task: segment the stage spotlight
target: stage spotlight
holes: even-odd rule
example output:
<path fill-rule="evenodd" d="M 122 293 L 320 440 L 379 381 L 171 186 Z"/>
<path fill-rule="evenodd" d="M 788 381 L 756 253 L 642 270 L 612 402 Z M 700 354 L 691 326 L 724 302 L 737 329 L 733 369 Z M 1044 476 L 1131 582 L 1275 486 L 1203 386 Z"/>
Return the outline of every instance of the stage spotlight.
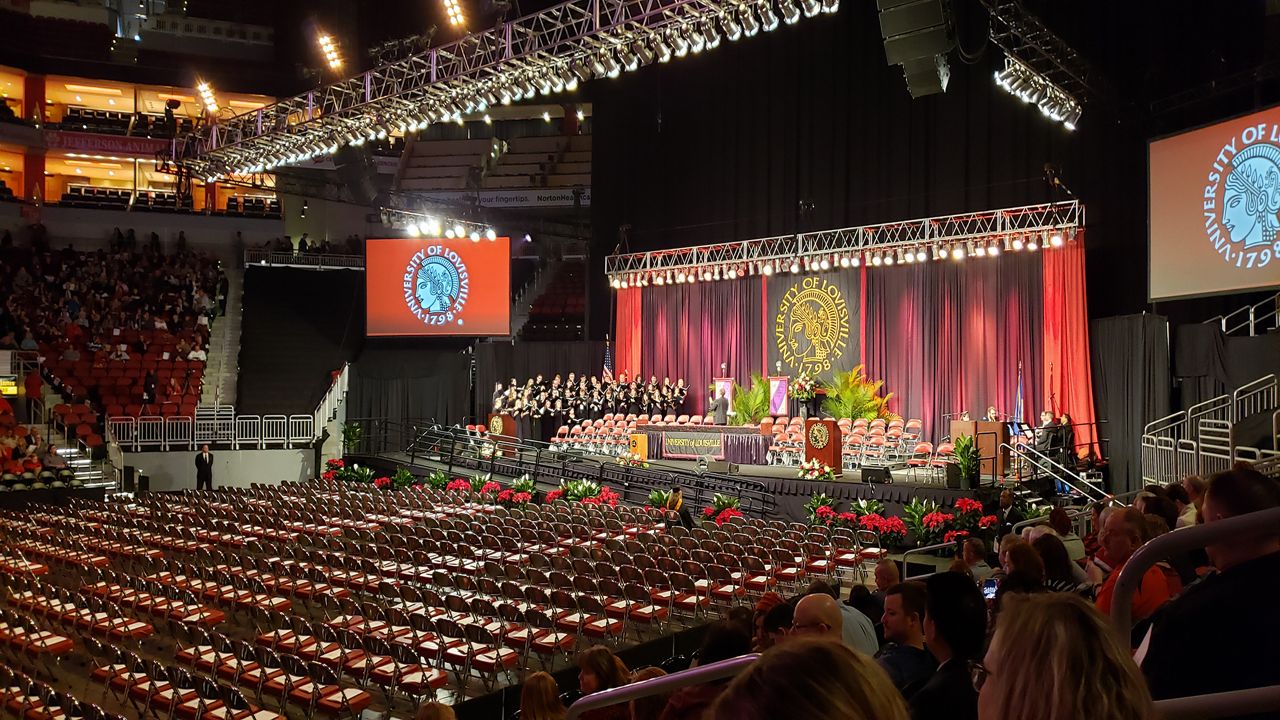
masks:
<path fill-rule="evenodd" d="M 654 284 L 661 287 L 664 283 L 664 279 L 660 274 L 654 278 Z"/>
<path fill-rule="evenodd" d="M 725 37 L 731 42 L 739 39 L 742 35 L 742 27 L 735 18 L 732 11 L 728 11 L 723 16 L 721 20 L 725 33 Z"/>
<path fill-rule="evenodd" d="M 790 266 L 790 272 L 793 274 L 797 274 L 800 270 L 800 264 L 794 260 Z"/>
<path fill-rule="evenodd" d="M 433 236 L 439 236 L 441 232 L 441 223 L 436 219 L 432 217 L 427 217 L 424 223 L 420 226 L 422 231 Z"/>
<path fill-rule="evenodd" d="M 620 288 L 623 289 L 627 289 L 628 287 L 628 283 L 625 279 L 620 282 Z"/>
<path fill-rule="evenodd" d="M 799 0 L 806 18 L 812 18 L 821 12 L 822 6 L 819 0 Z"/>
<path fill-rule="evenodd" d="M 1024 243 L 1023 239 L 1019 237 L 1014 237 L 1011 242 L 1011 246 L 1012 250 L 1017 251 L 1021 251 L 1024 247 Z"/>
<path fill-rule="evenodd" d="M 708 20 L 703 23 L 701 32 L 703 36 L 705 47 L 708 49 L 715 49 L 720 45 L 721 37 L 720 33 L 713 21 Z"/>
<path fill-rule="evenodd" d="M 900 262 L 904 262 L 908 264 L 913 264 L 915 261 L 915 252 L 911 249 L 907 249 L 904 254 L 900 249 L 899 252 Z"/>
<path fill-rule="evenodd" d="M 451 239 L 455 239 L 456 235 L 452 227 L 445 230 L 445 234 L 446 238 Z"/>
<path fill-rule="evenodd" d="M 871 258 L 871 264 L 875 266 L 881 266 L 884 261 L 880 254 L 876 252 Z"/>
<path fill-rule="evenodd" d="M 822 13 L 832 14 L 838 11 L 839 7 L 839 0 L 822 0 Z"/>
<path fill-rule="evenodd" d="M 789 25 L 795 24 L 800 18 L 800 11 L 794 3 L 783 0 L 781 6 L 783 21 Z"/>
<path fill-rule="evenodd" d="M 779 23 L 779 19 L 773 11 L 770 0 L 761 0 L 757 4 L 758 11 L 761 23 L 761 28 L 766 32 L 770 32 L 778 27 Z"/>
<path fill-rule="evenodd" d="M 326 34 L 321 34 L 318 38 L 318 43 L 330 70 L 337 71 L 341 70 L 343 62 L 336 43 L 332 37 Z"/>
<path fill-rule="evenodd" d="M 611 287 L 615 289 L 619 289 L 621 284 L 619 280 L 615 277 L 610 280 Z"/>
<path fill-rule="evenodd" d="M 1027 241 L 1025 246 L 1028 251 L 1034 251 L 1038 249 L 1039 245 L 1036 240 L 1034 235 L 1028 237 Z"/>
<path fill-rule="evenodd" d="M 469 235 L 470 239 L 474 242 L 478 242 L 480 240 L 481 236 L 479 232 L 473 230 Z"/>
<path fill-rule="evenodd" d="M 461 238 L 465 236 L 465 232 L 463 227 L 461 225 L 455 224 L 452 229 L 454 237 Z"/>
<path fill-rule="evenodd" d="M 819 262 L 819 267 L 821 270 L 826 271 L 830 269 L 830 263 L 825 257 Z"/>
<path fill-rule="evenodd" d="M 1064 126 L 1067 130 L 1074 131 L 1076 128 L 1081 117 L 1082 113 L 1079 107 L 1072 107 L 1065 112 L 1062 121 Z"/>
<path fill-rule="evenodd" d="M 927 252 L 922 248 L 917 250 L 915 257 L 917 262 L 924 263 L 927 259 Z"/>
<path fill-rule="evenodd" d="M 677 282 L 682 283 L 686 282 L 686 273 L 682 270 L 677 273 L 676 278 Z"/>
<path fill-rule="evenodd" d="M 418 224 L 414 222 L 409 222 L 406 227 L 407 234 L 411 237 L 419 237 L 420 231 Z"/>
<path fill-rule="evenodd" d="M 952 248 L 951 254 L 951 258 L 958 261 L 964 259 L 966 255 L 964 248 L 959 245 L 957 245 Z"/>
<path fill-rule="evenodd" d="M 635 71 L 639 66 L 639 59 L 635 53 L 631 51 L 628 47 L 624 45 L 618 48 L 618 55 L 624 68 L 628 71 Z"/>
<path fill-rule="evenodd" d="M 986 253 L 986 247 L 979 244 L 973 248 L 972 254 L 978 257 L 985 257 Z"/>
<path fill-rule="evenodd" d="M 894 255 L 890 252 L 886 252 L 884 255 L 883 261 L 886 266 L 891 266 L 895 264 L 895 259 Z"/>
<path fill-rule="evenodd" d="M 698 54 L 706 47 L 706 40 L 701 31 L 695 27 L 690 25 L 687 30 L 687 39 L 689 43 L 691 53 Z"/>
<path fill-rule="evenodd" d="M 765 276 L 773 276 L 773 267 L 771 263 L 765 262 L 761 268 L 761 274 Z"/>
<path fill-rule="evenodd" d="M 744 35 L 747 37 L 753 37 L 760 31 L 760 25 L 751 10 L 745 6 L 741 6 L 741 21 Z"/>
<path fill-rule="evenodd" d="M 1059 248 L 1063 246 L 1064 240 L 1062 233 L 1059 231 L 1055 231 L 1050 238 L 1050 245 L 1055 248 Z"/>
<path fill-rule="evenodd" d="M 718 281 L 721 277 L 721 270 L 719 266 L 716 266 L 712 274 L 713 279 Z"/>
<path fill-rule="evenodd" d="M 645 65 L 652 64 L 655 59 L 654 51 L 643 41 L 637 41 L 634 45 L 635 53 L 640 63 Z"/>
<path fill-rule="evenodd" d="M 654 51 L 657 57 L 659 63 L 667 63 L 671 58 L 671 49 L 663 40 L 660 36 L 655 36 L 653 41 L 654 43 Z"/>
<path fill-rule="evenodd" d="M 198 92 L 205 107 L 210 114 L 217 114 L 219 107 L 213 89 L 207 81 L 199 80 L 196 85 Z"/>
<path fill-rule="evenodd" d="M 492 228 L 490 228 L 485 231 L 485 238 L 490 241 L 495 241 L 497 236 L 496 231 Z"/>
<path fill-rule="evenodd" d="M 443 4 L 445 9 L 448 21 L 451 26 L 457 27 L 464 24 L 464 18 L 460 8 L 458 0 L 444 0 Z"/>
<path fill-rule="evenodd" d="M 849 262 L 852 267 L 859 267 L 861 263 L 860 257 L 857 254 L 849 258 Z"/>
<path fill-rule="evenodd" d="M 843 268 L 848 268 L 850 265 L 850 260 L 848 256 L 842 256 L 840 259 L 840 266 Z"/>
<path fill-rule="evenodd" d="M 1001 251 L 999 244 L 993 241 L 987 248 L 987 255 L 993 257 L 999 255 Z"/>
<path fill-rule="evenodd" d="M 681 34 L 678 30 L 673 30 L 670 34 L 671 44 L 675 57 L 682 58 L 686 56 L 689 50 L 689 43 Z"/>
<path fill-rule="evenodd" d="M 726 277 L 731 280 L 736 279 L 737 277 L 737 272 L 735 268 L 731 267 L 726 270 Z"/>

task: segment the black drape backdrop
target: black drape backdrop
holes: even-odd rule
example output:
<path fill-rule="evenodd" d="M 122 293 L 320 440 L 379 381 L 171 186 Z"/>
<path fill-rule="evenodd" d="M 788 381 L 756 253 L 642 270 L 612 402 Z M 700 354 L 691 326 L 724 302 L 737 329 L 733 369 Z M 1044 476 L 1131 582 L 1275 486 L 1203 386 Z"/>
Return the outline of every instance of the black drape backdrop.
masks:
<path fill-rule="evenodd" d="M 1104 449 L 1110 457 L 1111 492 L 1120 493 L 1141 488 L 1141 434 L 1146 423 L 1169 414 L 1171 382 L 1169 368 L 1168 322 L 1165 318 L 1145 313 L 1094 320 L 1090 326 L 1093 381 L 1096 411 L 1102 423 L 1099 434 L 1110 442 Z"/>
<path fill-rule="evenodd" d="M 476 410 L 482 416 L 487 414 L 491 408 L 494 384 L 499 381 L 506 383 L 513 377 L 522 382 L 542 373 L 548 381 L 557 373 L 566 375 L 570 372 L 598 377 L 603 367 L 605 342 L 527 342 L 523 343 L 493 342 L 476 345 Z"/>
<path fill-rule="evenodd" d="M 431 350 L 402 348 L 372 348 L 367 347 L 352 367 L 347 402 L 347 416 L 351 418 L 385 418 L 397 421 L 407 419 L 431 420 L 451 424 L 470 416 L 468 385 L 470 356 L 456 348 Z"/>

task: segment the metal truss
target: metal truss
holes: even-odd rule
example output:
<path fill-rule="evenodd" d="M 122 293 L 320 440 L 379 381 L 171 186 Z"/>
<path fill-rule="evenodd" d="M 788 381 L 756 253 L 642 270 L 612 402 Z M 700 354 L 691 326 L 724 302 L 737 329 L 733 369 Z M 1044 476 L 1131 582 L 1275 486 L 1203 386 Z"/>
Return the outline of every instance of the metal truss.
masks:
<path fill-rule="evenodd" d="M 404 132 L 506 102 L 567 90 L 593 77 L 616 77 L 619 73 L 718 46 L 722 37 L 731 40 L 779 27 L 779 18 L 790 24 L 801 18 L 837 11 L 839 0 L 570 0 L 559 5 L 425 51 L 301 95 L 282 100 L 255 111 L 220 120 L 176 143 L 175 160 L 203 178 L 266 171 L 275 167 L 399 131 Z"/>
<path fill-rule="evenodd" d="M 722 271 L 728 278 L 799 264 L 807 268 L 825 262 L 828 266 L 858 264 L 866 256 L 882 257 L 897 251 L 932 252 L 936 258 L 943 249 L 981 244 L 984 249 L 992 244 L 1021 246 L 1025 243 L 1047 241 L 1052 233 L 1068 237 L 1085 224 L 1085 208 L 1075 200 L 955 215 L 755 239 L 729 243 L 611 256 L 605 259 L 605 272 L 612 280 L 634 282 L 659 273 L 704 274 L 714 271 L 718 279 Z"/>
<path fill-rule="evenodd" d="M 1083 104 L 1101 93 L 1100 82 L 1084 59 L 1064 40 L 1052 31 L 1035 15 L 1025 8 L 1020 0 L 979 0 L 990 14 L 990 39 L 1010 57 Z"/>

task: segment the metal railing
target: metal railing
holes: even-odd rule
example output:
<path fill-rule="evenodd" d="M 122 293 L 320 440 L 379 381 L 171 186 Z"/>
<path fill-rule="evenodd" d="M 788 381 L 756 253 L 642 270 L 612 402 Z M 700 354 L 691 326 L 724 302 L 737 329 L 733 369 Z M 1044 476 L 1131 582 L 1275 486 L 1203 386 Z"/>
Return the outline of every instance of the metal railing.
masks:
<path fill-rule="evenodd" d="M 321 270 L 336 269 L 351 269 L 362 270 L 366 267 L 364 257 L 360 255 L 320 254 L 285 252 L 261 249 L 247 249 L 244 254 L 245 266 L 287 267 L 306 268 Z"/>
<path fill-rule="evenodd" d="M 1026 463 L 1076 492 L 1090 502 L 1105 500 L 1106 496 L 1103 491 L 1090 485 L 1080 474 L 1067 468 L 1051 458 L 1032 447 L 1026 445 L 1018 447 L 1013 446 L 1007 443 L 1002 443 L 999 449 L 1009 451 L 1011 456 Z"/>
<path fill-rule="evenodd" d="M 1087 524 L 1091 516 L 1091 510 L 1087 507 L 1081 509 L 1067 510 L 1068 519 L 1072 521 L 1073 531 L 1082 539 L 1088 532 Z M 1048 523 L 1050 517 L 1046 514 L 1036 517 L 1027 519 L 1013 525 L 1010 533 L 1020 535 L 1025 528 Z"/>
<path fill-rule="evenodd" d="M 117 443 L 124 450 L 134 452 L 150 450 L 192 450 L 204 444 L 239 449 L 296 448 L 310 445 L 315 438 L 314 419 L 311 415 L 234 415 L 230 418 L 206 418 L 183 416 L 170 417 L 152 416 L 108 418 L 106 425 L 108 441 Z"/>
<path fill-rule="evenodd" d="M 1252 415 L 1274 409 L 1280 404 L 1280 380 L 1272 374 L 1257 379 L 1232 392 L 1202 402 L 1185 411 L 1180 411 L 1148 423 L 1141 438 L 1142 480 L 1163 484 L 1190 475 L 1202 475 L 1225 469 L 1238 457 L 1232 437 L 1233 424 Z M 1251 456 L 1246 452 L 1244 459 L 1251 459 L 1262 454 L 1257 452 Z M 1280 426 L 1275 426 L 1272 433 L 1280 437 Z"/>
<path fill-rule="evenodd" d="M 911 548 L 904 552 L 902 559 L 904 573 L 902 578 L 904 581 L 926 577 L 935 573 L 937 571 L 916 575 L 906 574 L 909 568 L 908 559 L 911 555 L 917 555 L 939 550 L 954 549 L 958 547 L 964 540 L 954 540 L 949 542 L 944 542 L 918 547 Z"/>
<path fill-rule="evenodd" d="M 1275 531 L 1280 525 L 1280 508 L 1272 508 L 1202 525 L 1186 527 L 1160 536 L 1139 548 L 1124 565 L 1116 582 L 1111 610 L 1113 628 L 1125 643 L 1129 643 L 1132 624 L 1132 602 L 1145 573 L 1158 562 L 1232 538 Z M 1265 711 L 1273 711 L 1280 703 L 1280 685 L 1199 696 L 1193 696 L 1157 701 L 1156 706 L 1162 719 L 1191 718 L 1206 720 L 1211 718 L 1232 717 Z M 1209 661 L 1224 661 L 1228 658 L 1204 658 Z"/>
<path fill-rule="evenodd" d="M 648 680 L 592 693 L 579 699 L 568 708 L 566 720 L 574 720 L 586 712 L 627 702 L 635 699 L 659 694 L 668 695 L 681 688 L 715 681 L 736 676 L 761 657 L 757 654 L 748 654 Z"/>
<path fill-rule="evenodd" d="M 776 499 L 763 482 L 728 475 L 692 472 L 671 468 L 633 467 L 556 448 L 547 444 L 483 435 L 426 421 L 391 421 L 383 419 L 348 419 L 363 428 L 362 439 L 356 447 L 347 449 L 348 454 L 382 457 L 400 463 L 406 458 L 412 464 L 422 461 L 438 463 L 450 474 L 456 469 L 515 477 L 527 474 L 534 480 L 557 484 L 562 480 L 586 479 L 608 485 L 619 492 L 624 503 L 645 504 L 651 491 L 681 487 L 689 507 L 711 503 L 716 493 L 732 494 L 740 499 L 742 513 L 765 518 L 776 510 Z"/>
<path fill-rule="evenodd" d="M 1255 304 L 1241 307 L 1234 311 L 1209 319 L 1206 323 L 1218 323 L 1224 334 L 1231 335 L 1241 330 L 1246 330 L 1248 336 L 1253 336 L 1271 329 L 1280 328 L 1280 292 Z M 1265 325 L 1268 320 L 1272 321 L 1270 326 Z"/>
<path fill-rule="evenodd" d="M 339 407 L 345 399 L 349 387 L 350 373 L 350 364 L 344 362 L 337 375 L 333 380 L 318 404 L 313 414 L 313 426 L 317 438 L 327 423 L 334 418 Z"/>

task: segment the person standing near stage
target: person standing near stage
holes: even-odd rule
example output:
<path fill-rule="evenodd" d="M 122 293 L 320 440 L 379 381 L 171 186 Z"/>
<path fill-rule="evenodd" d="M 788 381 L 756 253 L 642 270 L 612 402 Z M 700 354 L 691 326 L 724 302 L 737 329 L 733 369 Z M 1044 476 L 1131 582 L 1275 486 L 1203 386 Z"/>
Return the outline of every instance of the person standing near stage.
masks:
<path fill-rule="evenodd" d="M 727 425 L 729 409 L 729 402 L 725 394 L 725 389 L 722 387 L 717 390 L 717 393 L 711 404 L 711 408 L 715 425 Z"/>
<path fill-rule="evenodd" d="M 196 469 L 196 489 L 199 490 L 205 489 L 212 490 L 212 469 L 213 455 L 209 451 L 209 446 L 206 444 L 201 446 L 201 452 L 196 455 L 194 464 Z"/>

